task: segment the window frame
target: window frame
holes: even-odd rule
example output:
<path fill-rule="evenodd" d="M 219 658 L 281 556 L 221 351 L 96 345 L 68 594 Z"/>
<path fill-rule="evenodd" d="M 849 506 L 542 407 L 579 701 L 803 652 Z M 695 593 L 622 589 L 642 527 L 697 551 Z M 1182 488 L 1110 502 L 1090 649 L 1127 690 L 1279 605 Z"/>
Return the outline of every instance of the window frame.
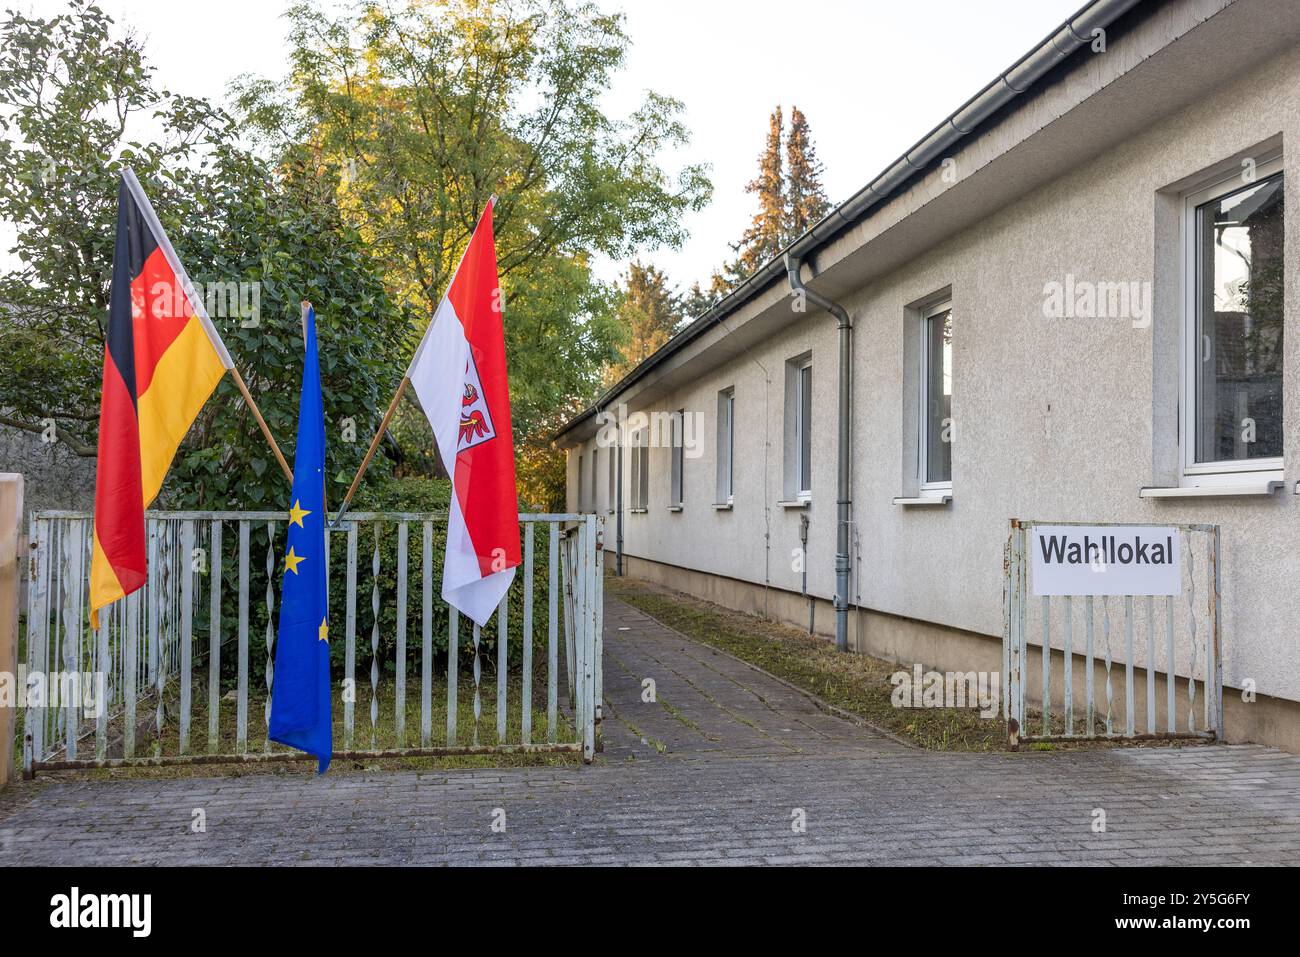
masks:
<path fill-rule="evenodd" d="M 929 421 L 930 349 L 929 337 L 931 320 L 946 312 L 954 312 L 952 298 L 943 298 L 935 301 L 921 310 L 919 328 L 920 345 L 919 358 L 918 474 L 918 487 L 922 493 L 946 492 L 951 493 L 953 486 L 950 461 L 950 478 L 942 481 L 928 481 L 929 467 L 929 445 L 930 425 Z"/>
<path fill-rule="evenodd" d="M 685 409 L 680 409 L 671 414 L 670 421 L 671 438 L 670 443 L 669 508 L 680 510 L 684 503 L 684 427 Z"/>
<path fill-rule="evenodd" d="M 1186 487 L 1256 483 L 1265 473 L 1283 479 L 1284 457 L 1196 462 L 1196 418 L 1199 412 L 1196 396 L 1197 354 L 1201 345 L 1197 333 L 1200 263 L 1197 223 L 1198 208 L 1223 197 L 1281 175 L 1285 197 L 1285 181 L 1281 152 L 1271 152 L 1255 165 L 1255 183 L 1242 184 L 1240 167 L 1236 166 L 1184 193 L 1180 207 L 1179 382 L 1178 434 L 1180 485 Z M 1285 279 L 1285 248 L 1283 258 Z"/>
<path fill-rule="evenodd" d="M 812 404 L 812 356 L 809 355 L 795 363 L 794 394 L 795 403 L 794 414 L 794 452 L 795 460 L 794 473 L 795 499 L 800 502 L 809 502 L 812 496 L 812 462 L 811 433 L 807 432 L 811 424 L 811 408 L 805 408 L 803 382 L 803 377 L 806 371 L 809 378 L 809 392 L 808 405 Z M 808 478 L 807 487 L 803 487 L 804 465 L 807 465 Z M 806 433 L 808 440 L 807 460 L 805 463 L 804 440 Z"/>
<path fill-rule="evenodd" d="M 734 505 L 735 390 L 733 386 L 719 391 L 718 396 L 717 439 L 717 473 L 715 503 L 721 505 Z"/>

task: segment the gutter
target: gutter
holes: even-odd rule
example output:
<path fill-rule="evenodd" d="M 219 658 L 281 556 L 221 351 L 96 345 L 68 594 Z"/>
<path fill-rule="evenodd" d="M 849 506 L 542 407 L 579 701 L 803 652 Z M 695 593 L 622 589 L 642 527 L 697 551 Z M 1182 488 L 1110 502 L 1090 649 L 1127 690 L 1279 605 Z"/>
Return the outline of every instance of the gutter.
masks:
<path fill-rule="evenodd" d="M 846 229 L 858 223 L 866 213 L 896 194 L 907 181 L 953 150 L 957 144 L 1080 49 L 1093 41 L 1092 30 L 1106 28 L 1142 0 L 1090 0 L 1021 58 L 939 124 L 866 185 L 788 245 L 782 253 L 777 255 L 605 392 L 596 403 L 573 418 L 550 438 L 554 443 L 671 356 L 715 326 L 721 320 L 768 287 L 788 277 L 786 262 L 790 256 L 802 263 Z"/>

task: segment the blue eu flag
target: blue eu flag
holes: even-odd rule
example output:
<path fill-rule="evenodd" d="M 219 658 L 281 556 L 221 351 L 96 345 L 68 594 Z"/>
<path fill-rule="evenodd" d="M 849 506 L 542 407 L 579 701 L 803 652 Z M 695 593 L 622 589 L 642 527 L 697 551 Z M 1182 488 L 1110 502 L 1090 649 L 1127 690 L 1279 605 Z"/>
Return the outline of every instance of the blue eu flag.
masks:
<path fill-rule="evenodd" d="M 332 756 L 332 725 L 330 691 L 326 554 L 325 547 L 326 521 L 324 496 L 325 436 L 314 310 L 309 309 L 306 322 L 306 342 L 293 484 L 285 556 L 269 730 L 270 739 L 317 756 L 321 774 L 327 769 Z"/>

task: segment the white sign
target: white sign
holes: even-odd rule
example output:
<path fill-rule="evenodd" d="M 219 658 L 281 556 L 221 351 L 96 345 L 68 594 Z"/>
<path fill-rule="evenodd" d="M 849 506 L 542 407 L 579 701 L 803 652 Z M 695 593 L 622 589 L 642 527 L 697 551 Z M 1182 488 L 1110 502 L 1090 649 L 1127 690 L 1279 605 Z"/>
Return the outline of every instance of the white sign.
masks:
<path fill-rule="evenodd" d="M 1030 527 L 1029 542 L 1031 553 L 1032 588 L 1034 596 L 1139 595 L 1181 595 L 1180 532 L 1178 527 L 1113 525 L 1036 525 Z"/>

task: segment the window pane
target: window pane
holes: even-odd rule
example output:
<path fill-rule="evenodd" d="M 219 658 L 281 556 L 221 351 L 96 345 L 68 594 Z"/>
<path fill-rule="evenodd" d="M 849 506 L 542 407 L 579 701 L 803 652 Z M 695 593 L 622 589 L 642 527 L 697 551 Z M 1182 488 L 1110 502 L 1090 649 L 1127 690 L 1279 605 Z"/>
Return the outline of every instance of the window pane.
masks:
<path fill-rule="evenodd" d="M 926 440 L 926 482 L 951 482 L 951 407 L 952 385 L 952 310 L 948 310 L 927 319 L 926 335 L 927 405 Z"/>
<path fill-rule="evenodd" d="M 1196 297 L 1195 454 L 1195 462 L 1232 461 L 1282 456 L 1283 288 L 1283 189 L 1280 175 L 1197 207 Z"/>
<path fill-rule="evenodd" d="M 725 402 L 726 418 L 726 473 L 725 494 L 730 498 L 734 492 L 734 475 L 733 471 L 734 453 L 734 393 L 727 395 Z"/>
<path fill-rule="evenodd" d="M 799 491 L 809 491 L 811 487 L 811 441 L 812 371 L 810 366 L 800 369 L 799 413 L 798 422 L 800 449 L 799 460 L 800 466 Z"/>

